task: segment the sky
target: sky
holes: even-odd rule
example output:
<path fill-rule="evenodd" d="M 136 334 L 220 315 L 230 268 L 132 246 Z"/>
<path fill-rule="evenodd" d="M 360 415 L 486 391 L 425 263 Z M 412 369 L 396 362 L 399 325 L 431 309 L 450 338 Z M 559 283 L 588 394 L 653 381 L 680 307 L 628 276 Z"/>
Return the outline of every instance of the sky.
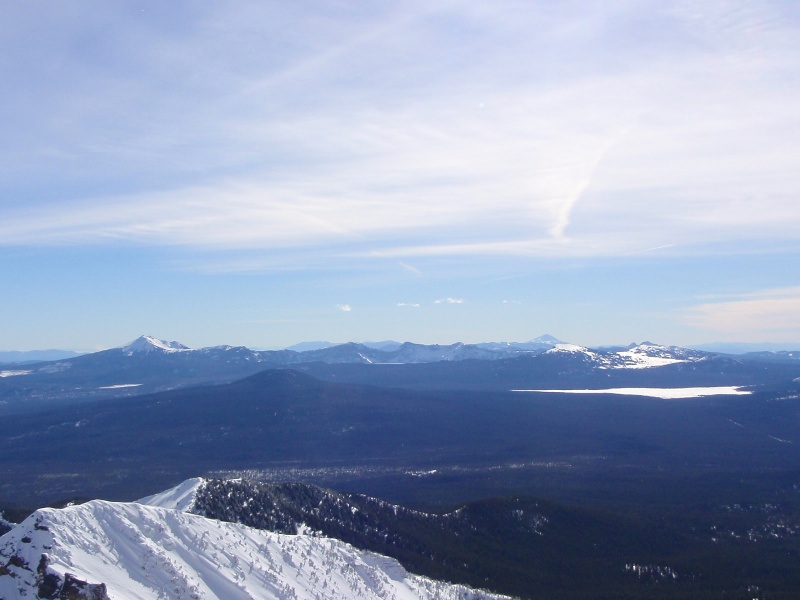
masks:
<path fill-rule="evenodd" d="M 421 343 L 524 341 L 546 333 L 576 344 L 593 345 L 646 341 L 682 345 L 721 341 L 795 343 L 800 335 L 800 4 L 786 1 L 535 0 L 279 1 L 78 1 L 66 3 L 33 0 L 5 5 L 0 20 L 0 312 L 0 350 L 63 348 L 87 351 L 119 346 L 143 334 L 196 347 L 226 344 L 275 349 L 303 341 L 410 341 Z"/>

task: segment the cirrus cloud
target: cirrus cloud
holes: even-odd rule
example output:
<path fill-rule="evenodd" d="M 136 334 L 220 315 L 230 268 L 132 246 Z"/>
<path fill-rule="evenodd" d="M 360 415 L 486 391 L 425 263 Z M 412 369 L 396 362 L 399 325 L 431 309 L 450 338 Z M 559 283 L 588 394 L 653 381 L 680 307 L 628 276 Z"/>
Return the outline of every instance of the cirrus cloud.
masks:
<path fill-rule="evenodd" d="M 788 287 L 759 291 L 732 299 L 707 302 L 689 308 L 684 314 L 685 321 L 692 326 L 702 330 L 712 332 L 722 341 L 739 341 L 743 340 L 785 342 L 800 342 L 800 287 Z"/>
<path fill-rule="evenodd" d="M 112 10 L 87 11 L 59 10 L 47 17 L 55 36 L 44 30 L 23 78 L 17 71 L 2 73 L 10 91 L 0 103 L 20 118 L 8 121 L 10 145 L 0 146 L 0 166 L 8 176 L 0 201 L 0 245 L 134 244 L 199 248 L 213 252 L 233 249 L 302 251 L 313 260 L 330 255 L 350 257 L 357 251 L 396 258 L 402 270 L 421 276 L 421 269 L 399 259 L 448 255 L 597 256 L 632 254 L 646 248 L 699 246 L 709 241 L 751 243 L 799 239 L 800 206 L 795 197 L 798 181 L 800 85 L 790 76 L 800 64 L 800 26 L 776 3 L 735 2 L 738 10 L 619 0 L 589 9 L 581 2 L 519 4 L 457 1 L 439 5 L 417 2 L 334 11 L 323 18 L 297 7 L 278 10 L 255 2 L 229 9 L 222 5 L 191 9 L 179 37 L 165 36 L 156 15 L 140 14 L 121 35 L 102 39 L 119 64 L 108 68 L 73 50 L 70 40 L 126 21 Z M 659 22 L 658 36 L 640 36 L 635 24 Z M 30 9 L 16 7 L 17 19 L 39 30 Z M 470 45 L 453 42 L 465 31 L 481 32 Z M 59 70 L 75 77 L 38 78 L 52 70 L 57 55 Z M 5 54 L 13 56 L 16 39 L 9 29 Z M 258 35 L 259 23 L 268 25 L 271 35 Z M 731 34 L 758 30 L 758 37 Z M 203 77 L 190 76 L 202 64 Z"/>

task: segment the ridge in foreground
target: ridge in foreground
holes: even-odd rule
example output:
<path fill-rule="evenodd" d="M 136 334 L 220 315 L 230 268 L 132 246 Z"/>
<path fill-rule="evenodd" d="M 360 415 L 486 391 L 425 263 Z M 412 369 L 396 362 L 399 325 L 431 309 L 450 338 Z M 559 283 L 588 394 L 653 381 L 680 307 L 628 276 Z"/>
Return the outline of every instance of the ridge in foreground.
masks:
<path fill-rule="evenodd" d="M 284 535 L 218 521 L 183 512 L 133 503 L 118 503 L 96 500 L 62 509 L 40 509 L 0 539 L 0 598 L 70 598 L 88 600 L 125 599 L 275 599 L 289 597 L 299 599 L 336 599 L 352 597 L 382 599 L 498 600 L 507 597 L 411 575 L 396 560 L 356 549 L 338 540 L 301 535 Z"/>

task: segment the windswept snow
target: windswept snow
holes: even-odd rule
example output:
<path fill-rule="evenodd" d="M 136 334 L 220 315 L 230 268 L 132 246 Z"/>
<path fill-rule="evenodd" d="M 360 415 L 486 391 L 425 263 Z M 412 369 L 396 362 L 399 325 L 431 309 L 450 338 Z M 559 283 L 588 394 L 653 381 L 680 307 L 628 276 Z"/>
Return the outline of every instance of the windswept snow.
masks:
<path fill-rule="evenodd" d="M 300 535 L 283 535 L 214 520 L 179 511 L 132 503 L 116 503 L 97 500 L 63 509 L 41 509 L 0 539 L 0 598 L 36 598 L 44 576 L 62 583 L 68 578 L 99 585 L 93 590 L 100 598 L 105 585 L 106 598 L 133 600 L 223 599 L 228 600 L 291 598 L 299 600 L 352 598 L 410 600 L 414 599 L 473 600 L 504 597 L 411 575 L 393 559 L 358 550 L 337 540 Z"/>
<path fill-rule="evenodd" d="M 688 398 L 718 395 L 746 395 L 752 392 L 736 386 L 720 386 L 716 387 L 663 388 L 619 388 L 597 389 L 515 389 L 510 391 L 517 392 L 563 393 L 572 394 L 612 394 L 646 396 L 655 397 L 665 399 Z"/>

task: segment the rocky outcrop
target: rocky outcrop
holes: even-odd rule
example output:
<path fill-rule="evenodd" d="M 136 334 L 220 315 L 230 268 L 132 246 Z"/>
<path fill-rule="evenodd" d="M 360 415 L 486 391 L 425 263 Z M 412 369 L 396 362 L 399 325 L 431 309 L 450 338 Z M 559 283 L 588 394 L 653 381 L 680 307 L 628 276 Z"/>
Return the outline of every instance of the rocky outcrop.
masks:
<path fill-rule="evenodd" d="M 66 573 L 63 578 L 48 569 L 48 560 L 47 555 L 43 553 L 37 568 L 37 598 L 52 600 L 110 600 L 104 583 L 95 584 L 89 583 L 76 577 L 70 573 Z"/>

